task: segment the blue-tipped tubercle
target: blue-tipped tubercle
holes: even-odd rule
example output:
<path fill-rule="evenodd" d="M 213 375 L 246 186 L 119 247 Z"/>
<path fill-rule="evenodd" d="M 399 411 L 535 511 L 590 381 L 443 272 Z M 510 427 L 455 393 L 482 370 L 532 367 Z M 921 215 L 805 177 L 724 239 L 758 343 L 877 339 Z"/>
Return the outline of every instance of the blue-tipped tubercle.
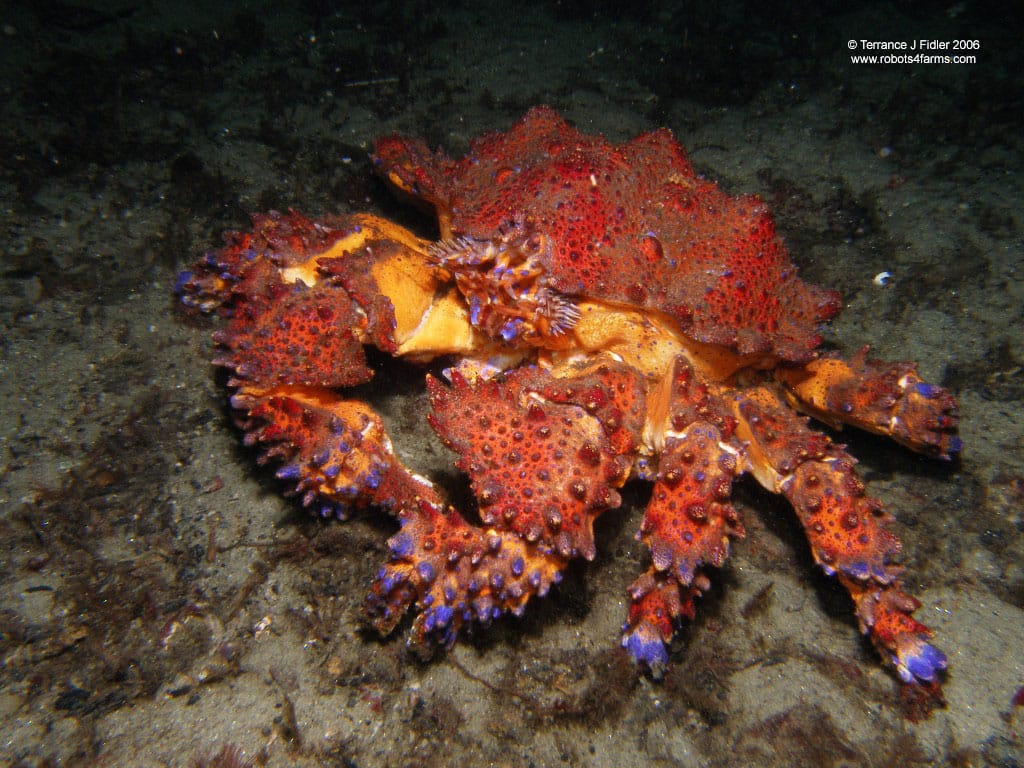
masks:
<path fill-rule="evenodd" d="M 668 653 L 664 643 L 653 628 L 646 624 L 641 623 L 623 636 L 622 644 L 637 663 L 645 664 L 654 671 L 659 670 L 668 663 Z"/>

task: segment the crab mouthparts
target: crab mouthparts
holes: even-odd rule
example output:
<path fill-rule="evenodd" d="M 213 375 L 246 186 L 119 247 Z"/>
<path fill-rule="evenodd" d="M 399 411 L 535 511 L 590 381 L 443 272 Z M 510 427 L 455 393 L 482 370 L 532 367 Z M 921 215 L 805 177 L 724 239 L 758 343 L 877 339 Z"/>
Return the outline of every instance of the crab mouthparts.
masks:
<path fill-rule="evenodd" d="M 572 329 L 581 314 L 572 301 L 549 286 L 541 258 L 544 252 L 544 240 L 539 234 L 532 235 L 508 239 L 480 240 L 464 236 L 437 242 L 431 246 L 428 255 L 446 278 L 452 278 L 468 304 L 471 323 L 489 335 L 510 345 L 543 344 L 545 339 L 563 335 Z"/>

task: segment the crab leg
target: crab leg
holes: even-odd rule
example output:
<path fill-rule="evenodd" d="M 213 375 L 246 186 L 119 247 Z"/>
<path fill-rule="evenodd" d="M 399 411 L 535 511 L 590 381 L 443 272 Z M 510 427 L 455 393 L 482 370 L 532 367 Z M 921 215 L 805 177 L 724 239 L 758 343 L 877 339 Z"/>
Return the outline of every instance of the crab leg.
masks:
<path fill-rule="evenodd" d="M 281 464 L 275 475 L 291 485 L 290 494 L 301 495 L 303 504 L 323 516 L 333 515 L 344 519 L 350 509 L 374 505 L 397 511 L 422 498 L 437 500 L 437 492 L 429 482 L 409 472 L 394 454 L 381 420 L 371 408 L 358 400 L 346 400 L 326 389 L 300 386 L 279 386 L 266 389 L 243 387 L 232 398 L 232 405 L 240 412 L 239 425 L 245 431 L 245 444 L 262 446 L 259 464 L 273 461 Z"/>
<path fill-rule="evenodd" d="M 721 566 L 728 553 L 730 538 L 743 536 L 743 529 L 736 512 L 728 501 L 737 464 L 734 451 L 725 445 L 717 428 L 705 422 L 698 422 L 689 426 L 684 433 L 668 438 L 649 504 L 638 536 L 650 547 L 652 564 L 629 588 L 631 603 L 621 642 L 633 657 L 658 673 L 668 659 L 666 647 L 680 618 L 694 618 L 694 598 L 711 585 L 701 570 L 703 565 Z"/>
<path fill-rule="evenodd" d="M 813 432 L 766 387 L 742 390 L 732 397 L 733 412 L 738 419 L 737 436 L 747 442 L 746 458 L 750 470 L 764 487 L 783 494 L 791 502 L 807 535 L 815 559 L 829 575 L 836 575 L 855 600 L 860 627 L 903 682 L 919 684 L 938 692 L 937 673 L 946 667 L 946 656 L 928 642 L 933 632 L 911 616 L 920 603 L 903 592 L 897 579 L 902 569 L 891 561 L 902 547 L 887 526 L 893 519 L 882 510 L 881 503 L 867 495 L 853 468 L 855 460 L 825 437 Z"/>
<path fill-rule="evenodd" d="M 921 380 L 913 363 L 903 362 L 890 363 L 869 359 L 866 346 L 849 361 L 833 356 L 822 357 L 801 366 L 791 366 L 778 369 L 775 375 L 787 386 L 787 394 L 798 408 L 833 426 L 843 423 L 888 436 L 917 452 L 946 459 L 961 450 L 962 444 L 957 434 L 958 418 L 956 401 L 945 389 Z"/>
<path fill-rule="evenodd" d="M 650 501 L 637 536 L 649 546 L 652 564 L 629 588 L 631 603 L 621 643 L 637 661 L 647 664 L 657 675 L 668 659 L 666 647 L 680 619 L 694 617 L 694 600 L 711 585 L 702 570 L 705 565 L 720 566 L 728 554 L 730 538 L 743 537 L 743 528 L 733 507 L 728 503 L 734 478 L 740 470 L 738 444 L 732 446 L 735 421 L 688 361 L 677 356 L 669 374 L 648 392 L 645 443 L 661 454 Z"/>

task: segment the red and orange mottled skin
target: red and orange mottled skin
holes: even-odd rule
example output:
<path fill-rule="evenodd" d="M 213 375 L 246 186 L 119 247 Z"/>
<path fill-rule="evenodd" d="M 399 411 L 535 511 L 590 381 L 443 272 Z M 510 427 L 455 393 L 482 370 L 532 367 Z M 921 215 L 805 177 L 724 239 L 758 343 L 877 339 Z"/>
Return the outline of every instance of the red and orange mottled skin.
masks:
<path fill-rule="evenodd" d="M 424 143 L 396 136 L 379 140 L 375 158 L 396 186 L 433 205 L 439 216 L 442 236 L 461 235 L 487 240 L 516 226 L 538 234 L 545 240 L 544 266 L 552 288 L 561 293 L 657 310 L 671 316 L 683 332 L 697 341 L 730 346 L 742 354 L 770 351 L 785 359 L 807 359 L 818 344 L 817 324 L 834 316 L 840 306 L 838 295 L 806 284 L 798 278 L 764 205 L 754 197 L 729 197 L 716 184 L 699 178 L 669 130 L 658 130 L 616 147 L 599 136 L 587 136 L 570 129 L 552 110 L 536 109 L 507 132 L 491 134 L 474 141 L 469 154 L 457 162 L 431 153 Z"/>
<path fill-rule="evenodd" d="M 709 586 L 708 567 L 720 567 L 744 526 L 729 501 L 734 479 L 745 472 L 792 503 L 819 565 L 849 589 L 862 630 L 917 699 L 937 699 L 945 656 L 930 644 L 931 631 L 911 616 L 918 605 L 899 585 L 898 542 L 878 501 L 867 496 L 846 450 L 809 426 L 804 413 L 836 427 L 846 424 L 887 435 L 916 451 L 943 459 L 958 451 L 956 402 L 942 388 L 920 381 L 914 365 L 819 353 L 818 325 L 838 312 L 838 296 L 800 281 L 764 205 L 754 197 L 734 198 L 695 174 L 676 139 L 662 129 L 617 146 L 574 129 L 550 109 L 536 108 L 510 129 L 474 140 L 466 157 L 455 161 L 416 140 L 391 135 L 377 142 L 374 162 L 396 190 L 436 213 L 443 238 L 434 244 L 384 219 L 360 214 L 312 220 L 296 213 L 256 215 L 251 233 L 229 233 L 226 244 L 183 275 L 179 287 L 185 303 L 228 317 L 216 337 L 247 443 L 262 446 L 261 460 L 279 462 L 278 475 L 317 512 L 342 516 L 351 508 L 382 507 L 401 522 L 367 603 L 377 628 L 388 633 L 413 604 L 419 609 L 411 640 L 422 646 L 452 644 L 464 625 L 524 611 L 531 596 L 546 594 L 573 557 L 594 558 L 594 519 L 620 504 L 618 489 L 634 476 L 654 483 L 638 537 L 650 548 L 650 564 L 632 584 L 622 643 L 634 658 L 656 670 L 669 661 L 668 645 L 681 619 L 695 614 L 695 598 Z M 372 378 L 365 345 L 421 364 L 443 359 L 450 366 L 426 378 L 431 410 L 425 416 L 471 480 L 481 524 L 473 525 L 445 499 L 444 491 L 398 461 L 379 416 L 343 390 Z"/>

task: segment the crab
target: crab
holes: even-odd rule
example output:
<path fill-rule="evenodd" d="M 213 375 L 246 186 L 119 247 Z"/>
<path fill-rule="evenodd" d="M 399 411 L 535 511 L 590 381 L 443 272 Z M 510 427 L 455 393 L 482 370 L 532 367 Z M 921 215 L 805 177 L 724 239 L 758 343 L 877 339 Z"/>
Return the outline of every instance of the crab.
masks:
<path fill-rule="evenodd" d="M 634 478 L 653 484 L 637 537 L 649 550 L 646 567 L 631 585 L 621 643 L 631 656 L 657 674 L 670 661 L 669 642 L 744 529 L 730 498 L 735 478 L 745 473 L 792 504 L 817 564 L 850 592 L 860 627 L 901 682 L 938 694 L 947 657 L 930 642 L 932 632 L 912 616 L 920 603 L 902 589 L 892 519 L 866 491 L 844 446 L 809 425 L 809 417 L 835 429 L 848 425 L 886 436 L 926 456 L 947 460 L 959 451 L 957 403 L 945 389 L 921 380 L 913 363 L 874 361 L 864 349 L 848 359 L 821 349 L 820 326 L 840 310 L 839 295 L 801 281 L 763 203 L 755 197 L 732 197 L 697 174 L 669 130 L 656 130 L 619 145 L 577 131 L 549 107 L 531 109 L 511 130 L 478 137 L 459 161 L 396 134 L 377 140 L 371 161 L 396 193 L 435 214 L 441 238 L 430 240 L 382 217 L 357 213 L 311 219 L 297 212 L 256 214 L 250 231 L 232 232 L 178 281 L 184 303 L 228 318 L 215 337 L 244 439 L 306 505 L 320 515 L 344 517 L 353 509 L 382 508 L 397 516 L 399 527 L 366 601 L 373 625 L 385 635 L 415 606 L 409 643 L 425 648 L 451 645 L 467 624 L 487 625 L 507 612 L 521 616 L 531 598 L 549 593 L 573 558 L 595 558 L 594 519 L 621 504 L 620 488 Z M 439 486 L 402 464 L 377 412 L 347 391 L 374 377 L 366 346 L 427 367 L 428 420 L 469 478 L 476 509 L 459 512 Z"/>

